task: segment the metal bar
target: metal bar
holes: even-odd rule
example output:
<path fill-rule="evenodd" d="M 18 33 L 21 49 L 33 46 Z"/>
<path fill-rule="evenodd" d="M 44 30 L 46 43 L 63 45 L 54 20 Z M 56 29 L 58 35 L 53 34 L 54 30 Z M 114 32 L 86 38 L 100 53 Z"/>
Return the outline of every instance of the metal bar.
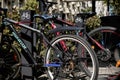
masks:
<path fill-rule="evenodd" d="M 109 13 L 109 10 L 110 0 L 107 0 L 107 10 Z"/>
<path fill-rule="evenodd" d="M 95 2 L 97 1 L 93 0 L 92 1 L 92 12 L 96 12 L 95 8 L 96 4 Z"/>

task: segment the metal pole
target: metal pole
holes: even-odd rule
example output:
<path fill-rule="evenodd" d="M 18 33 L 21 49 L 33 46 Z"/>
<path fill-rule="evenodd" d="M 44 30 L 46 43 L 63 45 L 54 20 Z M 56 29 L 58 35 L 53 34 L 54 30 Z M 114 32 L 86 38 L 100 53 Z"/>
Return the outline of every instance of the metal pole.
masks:
<path fill-rule="evenodd" d="M 96 1 L 94 0 L 92 0 L 92 12 L 96 12 L 95 7 L 96 7 L 95 4 L 96 6 Z"/>
<path fill-rule="evenodd" d="M 109 10 L 110 0 L 107 0 L 107 10 L 109 13 Z"/>
<path fill-rule="evenodd" d="M 39 9 L 42 14 L 45 10 L 45 6 L 46 8 L 45 1 L 47 0 L 38 0 L 39 2 Z"/>

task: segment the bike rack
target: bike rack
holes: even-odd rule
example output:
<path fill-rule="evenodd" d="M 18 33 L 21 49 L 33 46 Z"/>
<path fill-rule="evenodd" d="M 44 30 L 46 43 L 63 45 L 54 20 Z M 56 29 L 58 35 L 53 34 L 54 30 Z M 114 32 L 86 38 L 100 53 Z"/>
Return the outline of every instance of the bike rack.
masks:
<path fill-rule="evenodd" d="M 31 52 L 33 56 L 35 52 L 34 51 L 34 46 L 36 46 L 36 34 L 30 31 L 23 28 L 22 27 L 21 34 L 22 38 L 25 38 L 23 39 L 28 46 L 29 46 L 29 49 Z M 28 25 L 33 26 L 34 26 L 35 29 L 35 26 L 30 23 L 33 22 L 33 18 L 35 11 L 29 10 L 22 10 L 24 11 L 20 11 L 20 16 L 21 22 L 22 22 Z M 21 74 L 21 79 L 26 80 L 36 80 L 36 78 L 32 75 L 34 75 L 33 71 L 34 73 L 34 69 L 30 67 L 22 67 Z M 45 8 L 44 6 L 43 8 L 44 4 L 40 1 L 42 0 L 37 0 L 39 3 L 39 8 L 40 12 L 44 12 Z M 28 63 L 23 56 L 22 57 L 22 62 L 24 63 Z"/>
<path fill-rule="evenodd" d="M 34 50 L 33 52 L 33 47 L 35 44 L 33 46 L 33 42 L 34 44 L 36 37 L 35 39 L 35 34 L 34 36 L 32 31 L 31 33 L 31 31 L 24 28 L 22 28 L 20 34 L 23 39 L 23 40 L 26 44 L 28 47 L 28 48 L 32 54 L 33 56 Z M 33 17 L 35 11 L 29 10 L 23 10 L 21 11 L 20 12 L 20 16 L 21 22 L 27 25 L 32 26 L 33 26 L 31 23 L 33 19 L 32 17 Z M 26 80 L 36 80 L 33 75 L 33 73 L 34 69 L 32 67 L 26 66 L 22 66 L 21 73 L 21 79 Z M 24 64 L 28 64 L 28 63 L 24 57 L 22 55 L 21 57 L 23 65 Z"/>

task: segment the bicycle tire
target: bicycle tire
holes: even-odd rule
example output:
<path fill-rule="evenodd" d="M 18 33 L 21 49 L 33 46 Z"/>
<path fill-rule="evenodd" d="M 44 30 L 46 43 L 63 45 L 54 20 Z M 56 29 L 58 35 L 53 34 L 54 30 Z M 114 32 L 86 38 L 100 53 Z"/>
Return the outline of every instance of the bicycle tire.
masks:
<path fill-rule="evenodd" d="M 109 26 L 102 26 L 97 28 L 93 30 L 91 30 L 88 34 L 88 35 L 92 35 L 94 33 L 98 31 L 105 30 L 109 30 L 116 31 L 117 29 L 117 28 Z"/>
<path fill-rule="evenodd" d="M 87 41 L 86 41 L 81 37 L 74 35 L 60 35 L 62 36 L 58 36 L 51 41 L 51 43 L 52 47 L 50 46 L 48 47 L 45 58 L 45 65 L 48 65 L 46 66 L 47 68 L 47 72 L 48 76 L 50 79 L 51 80 L 74 80 L 72 79 L 76 80 L 85 78 L 83 79 L 86 80 L 95 80 L 97 79 L 98 71 L 98 61 L 94 51 L 91 47 Z M 91 60 L 92 64 L 92 67 L 94 67 L 90 69 L 94 71 L 91 72 L 91 76 L 88 75 L 84 72 L 83 71 L 81 67 L 79 66 L 79 62 L 83 62 L 88 61 L 83 59 L 87 59 L 86 57 L 81 57 L 81 55 L 75 51 L 75 52 L 74 54 L 73 52 L 72 57 L 77 60 L 77 59 L 80 60 L 76 62 L 76 61 L 73 60 L 74 61 L 73 64 L 74 65 L 71 65 L 72 63 L 72 62 L 70 63 L 69 61 L 72 61 L 71 58 L 72 60 L 71 56 L 70 56 L 70 60 L 69 60 L 68 61 L 68 63 L 67 63 L 67 59 L 68 59 L 69 59 L 69 58 L 69 56 L 66 57 L 64 53 L 63 54 L 64 50 L 60 50 L 62 49 L 58 47 L 59 42 L 60 43 L 59 41 L 62 41 L 60 40 L 65 41 L 65 43 L 67 43 L 73 42 L 71 43 L 72 45 L 73 43 L 72 47 L 74 46 L 76 47 L 74 48 L 76 51 L 77 47 L 76 49 L 77 46 L 76 46 L 78 44 L 82 44 L 80 45 L 84 47 L 83 48 L 85 51 L 87 56 L 91 57 L 89 58 L 88 59 Z M 71 70 L 67 72 L 66 70 L 70 70 L 66 68 L 65 70 L 65 66 L 68 64 L 71 64 L 69 65 L 70 66 L 74 66 L 74 69 Z M 79 75 L 80 76 L 69 76 L 73 74 L 74 75 L 74 70 L 75 72 L 76 70 L 75 74 L 76 73 L 75 75 Z M 56 48 L 57 45 L 57 48 L 58 51 L 55 50 L 57 49 L 52 48 L 53 47 L 55 47 Z M 74 42 L 71 41 L 75 41 L 75 43 L 78 43 L 74 45 Z M 71 45 L 65 44 L 67 45 L 67 49 L 69 45 L 70 46 Z M 70 42 L 66 42 L 68 41 L 70 41 Z M 68 48 L 71 49 L 70 47 Z M 56 64 L 51 64 L 54 63 Z M 53 71 L 50 70 L 52 69 Z M 82 73 L 81 75 L 79 74 Z M 51 50 L 53 49 L 53 51 Z M 53 54 L 51 53 L 53 52 Z M 56 62 L 57 60 L 57 64 Z M 80 68 L 79 70 L 78 67 L 79 68 Z M 77 70 L 78 69 L 78 72 L 77 71 Z M 67 39 L 69 40 L 66 40 Z M 74 52 L 74 49 L 73 51 Z M 61 53 L 58 53 L 59 52 Z M 67 52 L 66 53 L 67 55 Z M 74 57 L 75 56 L 77 57 Z M 60 60 L 61 59 L 63 60 Z M 65 62 L 62 62 L 63 61 Z M 84 77 L 83 75 L 84 74 Z"/>
<path fill-rule="evenodd" d="M 5 63 L 1 63 L 0 70 L 2 72 L 0 74 L 2 79 L 8 80 L 12 80 L 16 78 L 18 75 L 20 71 L 20 66 L 19 65 L 21 62 L 20 56 L 18 51 L 14 46 L 9 44 L 10 43 L 4 42 L 3 42 L 0 47 L 1 52 L 0 53 L 1 57 L 0 55 L 1 62 L 3 61 Z"/>
<path fill-rule="evenodd" d="M 99 69 L 100 73 L 99 71 L 99 74 L 104 75 L 106 75 L 108 77 L 110 75 L 116 75 L 119 70 L 117 70 L 119 69 L 115 67 L 116 63 L 116 60 L 118 60 L 118 55 L 119 55 L 118 51 L 116 54 L 115 51 L 115 50 L 117 46 L 116 46 L 117 44 L 120 40 L 120 35 L 117 33 L 119 33 L 117 29 L 117 28 L 109 26 L 102 26 L 100 27 L 95 29 L 89 32 L 88 35 L 98 42 L 99 43 L 106 49 L 104 50 L 101 50 L 97 45 L 96 47 L 96 43 L 95 45 L 93 41 L 93 44 L 90 40 L 91 45 L 94 46 L 94 49 L 97 55 L 99 63 L 100 68 Z M 108 51 L 108 53 L 105 52 L 105 50 Z M 117 54 L 117 58 L 116 56 Z M 113 56 L 115 57 L 112 57 Z M 119 58 L 120 60 L 120 57 Z M 105 70 L 102 70 L 103 69 Z"/>

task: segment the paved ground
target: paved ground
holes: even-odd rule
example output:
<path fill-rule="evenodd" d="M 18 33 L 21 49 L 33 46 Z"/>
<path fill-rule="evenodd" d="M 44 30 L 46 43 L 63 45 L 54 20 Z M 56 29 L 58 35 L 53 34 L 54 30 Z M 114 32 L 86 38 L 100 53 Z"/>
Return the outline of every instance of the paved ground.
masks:
<path fill-rule="evenodd" d="M 108 76 L 106 76 L 106 74 L 109 75 L 107 74 L 112 75 L 114 73 L 118 72 L 119 70 L 120 72 L 120 68 L 110 67 L 112 68 L 108 68 L 106 69 L 105 67 L 101 67 L 100 66 L 99 73 L 100 74 L 97 80 L 108 80 Z M 46 76 L 48 76 L 46 74 L 44 75 L 37 80 L 47 80 Z M 112 80 L 120 80 L 120 79 L 109 79 Z M 20 79 L 15 79 L 18 80 L 22 80 Z"/>
<path fill-rule="evenodd" d="M 120 79 L 113 79 L 113 75 L 112 74 L 116 73 L 116 72 L 120 71 L 120 68 L 113 67 L 105 69 L 107 68 L 103 67 L 100 67 L 99 71 L 99 75 L 97 80 L 109 80 L 107 79 L 112 80 L 120 80 Z M 39 79 L 42 80 L 42 79 L 45 80 L 45 77 L 43 77 Z M 46 76 L 48 75 L 44 75 L 42 76 Z M 112 77 L 108 76 L 109 75 L 111 75 L 111 76 Z M 115 75 L 114 78 L 116 78 Z M 46 78 L 46 80 L 47 80 L 47 79 Z"/>
<path fill-rule="evenodd" d="M 107 78 L 109 77 L 107 77 L 103 75 L 99 76 L 97 80 L 107 80 L 109 79 Z M 49 80 L 45 77 L 41 77 L 37 80 Z M 116 78 L 118 79 L 112 79 L 114 78 L 110 79 L 109 80 L 120 80 L 120 77 Z M 20 79 L 14 79 L 17 80 L 22 80 Z M 46 76 L 46 75 L 45 74 L 45 76 Z M 29 78 L 29 80 L 30 80 L 30 79 Z"/>
<path fill-rule="evenodd" d="M 99 76 L 98 80 L 108 80 L 108 78 L 110 78 L 111 75 L 111 77 L 116 76 L 111 74 L 116 74 L 117 72 L 117 75 L 120 74 L 119 70 L 120 72 L 120 68 L 112 67 L 108 68 L 102 67 L 100 67 L 99 72 Z M 113 78 L 112 80 L 114 80 Z M 108 75 L 109 75 L 109 76 L 108 76 Z"/>

